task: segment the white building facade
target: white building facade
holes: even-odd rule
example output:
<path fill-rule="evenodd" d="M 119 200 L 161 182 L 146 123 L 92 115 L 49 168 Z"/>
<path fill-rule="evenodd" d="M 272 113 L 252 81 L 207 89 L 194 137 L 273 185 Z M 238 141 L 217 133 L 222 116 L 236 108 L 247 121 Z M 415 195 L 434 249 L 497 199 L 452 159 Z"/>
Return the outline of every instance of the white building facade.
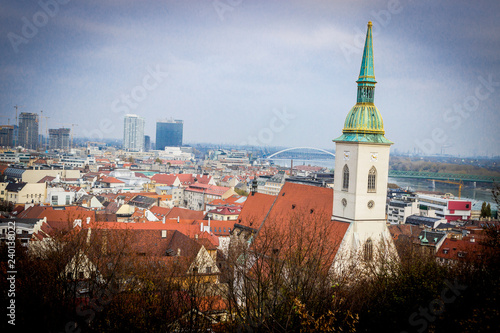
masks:
<path fill-rule="evenodd" d="M 144 150 L 144 129 L 145 123 L 144 118 L 138 116 L 134 114 L 126 114 L 124 120 L 124 131 L 123 148 L 128 151 L 135 151 L 139 152 Z"/>

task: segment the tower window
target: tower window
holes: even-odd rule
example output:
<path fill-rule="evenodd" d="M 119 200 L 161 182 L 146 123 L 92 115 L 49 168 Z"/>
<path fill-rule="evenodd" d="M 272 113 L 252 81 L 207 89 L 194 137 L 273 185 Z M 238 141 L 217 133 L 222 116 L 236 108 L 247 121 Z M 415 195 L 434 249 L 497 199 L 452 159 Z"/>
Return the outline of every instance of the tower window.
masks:
<path fill-rule="evenodd" d="M 375 191 L 376 193 L 376 174 L 377 174 L 376 170 L 374 166 L 371 166 L 373 167 L 369 170 L 368 179 L 368 192 L 374 193 Z"/>
<path fill-rule="evenodd" d="M 349 169 L 347 165 L 345 165 L 343 169 L 343 175 L 342 190 L 343 190 L 347 191 L 349 187 Z"/>
<path fill-rule="evenodd" d="M 364 253 L 363 253 L 365 262 L 366 261 L 371 261 L 373 258 L 373 243 L 370 237 L 365 243 L 364 248 Z"/>

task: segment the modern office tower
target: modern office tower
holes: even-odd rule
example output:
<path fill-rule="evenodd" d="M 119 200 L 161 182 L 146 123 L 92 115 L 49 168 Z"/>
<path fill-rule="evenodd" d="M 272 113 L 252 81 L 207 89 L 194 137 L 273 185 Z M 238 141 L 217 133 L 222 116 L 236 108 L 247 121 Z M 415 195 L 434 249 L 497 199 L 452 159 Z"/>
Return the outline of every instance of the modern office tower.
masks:
<path fill-rule="evenodd" d="M 18 141 L 18 145 L 23 147 L 27 149 L 37 149 L 38 145 L 39 125 L 38 114 L 34 113 L 24 113 L 24 112 L 20 114 L 19 118 Z"/>
<path fill-rule="evenodd" d="M 183 132 L 183 120 L 170 120 L 166 121 L 157 122 L 156 131 L 156 150 L 163 150 L 167 147 L 178 147 L 182 146 Z"/>
<path fill-rule="evenodd" d="M 69 150 L 70 146 L 70 129 L 68 128 L 61 128 L 57 129 L 49 129 L 49 149 L 56 149 Z"/>
<path fill-rule="evenodd" d="M 0 147 L 13 147 L 14 145 L 15 136 L 13 135 L 17 134 L 17 126 L 9 125 L 1 125 L 0 128 Z"/>
<path fill-rule="evenodd" d="M 144 129 L 145 123 L 144 118 L 138 116 L 134 114 L 126 114 L 124 120 L 124 132 L 123 149 L 130 151 L 144 151 Z"/>
<path fill-rule="evenodd" d="M 144 137 L 144 145 L 145 145 L 144 149 L 147 153 L 149 150 L 150 152 L 151 146 L 150 136 L 146 135 Z"/>

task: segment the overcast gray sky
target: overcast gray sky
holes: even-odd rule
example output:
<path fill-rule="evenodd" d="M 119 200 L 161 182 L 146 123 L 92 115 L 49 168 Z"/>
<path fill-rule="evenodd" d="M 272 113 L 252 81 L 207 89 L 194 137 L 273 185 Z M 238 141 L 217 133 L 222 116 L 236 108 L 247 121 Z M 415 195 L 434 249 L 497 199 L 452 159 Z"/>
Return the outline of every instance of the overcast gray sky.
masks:
<path fill-rule="evenodd" d="M 426 153 L 437 153 L 446 145 L 445 152 L 464 155 L 499 155 L 500 91 L 500 2 L 455 0 L 441 1 L 258 1 L 242 0 L 188 1 L 92 1 L 42 0 L 4 1 L 0 6 L 0 88 L 1 123 L 13 122 L 15 117 L 14 105 L 22 105 L 22 112 L 45 112 L 49 129 L 76 122 L 75 136 L 119 138 L 123 137 L 123 114 L 134 113 L 146 118 L 146 133 L 155 141 L 155 122 L 162 119 L 184 119 L 184 142 L 242 143 L 333 148 L 332 140 L 340 135 L 346 115 L 356 100 L 356 85 L 367 21 L 373 21 L 376 86 L 375 103 L 383 117 L 387 138 L 395 142 L 393 149 L 406 152 L 418 147 Z"/>

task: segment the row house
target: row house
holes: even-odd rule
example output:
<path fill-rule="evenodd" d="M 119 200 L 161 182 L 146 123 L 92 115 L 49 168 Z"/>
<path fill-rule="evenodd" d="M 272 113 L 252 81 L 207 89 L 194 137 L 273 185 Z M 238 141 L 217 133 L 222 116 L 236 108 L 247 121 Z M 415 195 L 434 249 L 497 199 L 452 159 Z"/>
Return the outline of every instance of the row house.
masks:
<path fill-rule="evenodd" d="M 45 202 L 47 191 L 47 183 L 31 183 L 21 182 L 19 183 L 9 183 L 5 188 L 7 200 L 15 204 L 22 204 L 37 203 L 39 204 Z"/>
<path fill-rule="evenodd" d="M 205 205 L 210 202 L 216 199 L 225 199 L 235 194 L 234 190 L 230 188 L 212 185 L 202 184 L 194 184 L 184 189 L 184 205 L 188 208 L 194 210 L 205 210 Z"/>

